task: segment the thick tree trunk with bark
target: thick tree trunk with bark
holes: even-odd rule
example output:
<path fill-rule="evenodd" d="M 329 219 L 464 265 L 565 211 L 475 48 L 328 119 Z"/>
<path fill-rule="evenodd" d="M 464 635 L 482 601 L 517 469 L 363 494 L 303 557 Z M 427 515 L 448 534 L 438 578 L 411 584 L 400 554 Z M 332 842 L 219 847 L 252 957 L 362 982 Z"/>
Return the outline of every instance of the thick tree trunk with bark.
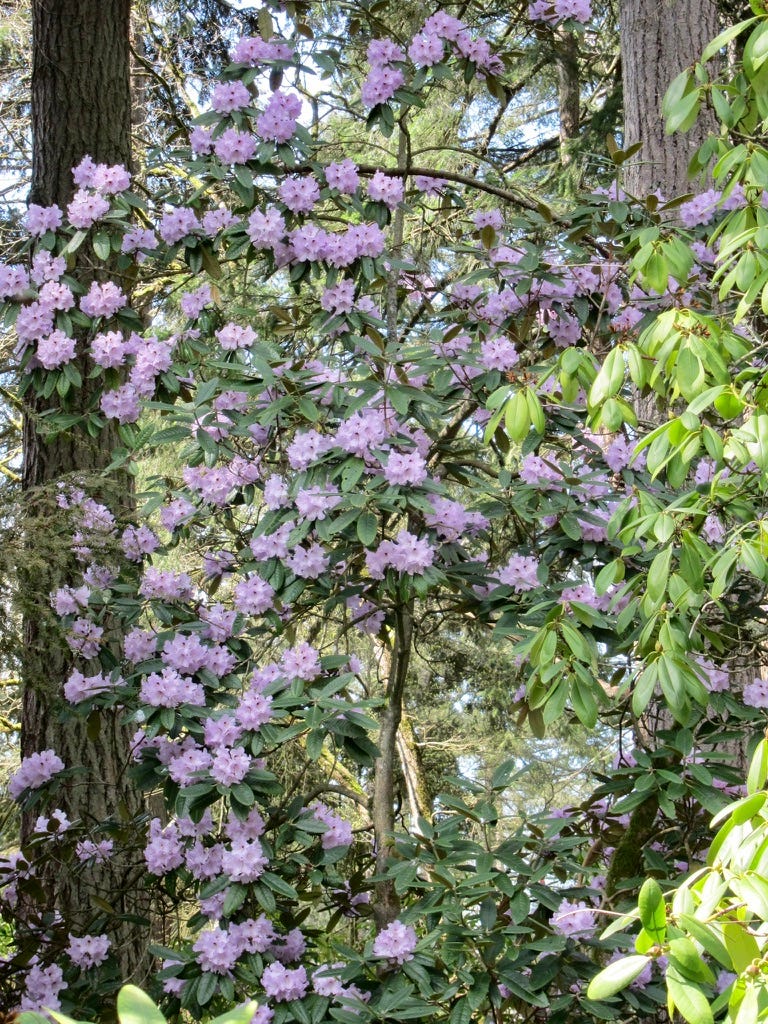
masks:
<path fill-rule="evenodd" d="M 557 64 L 560 152 L 560 161 L 563 167 L 567 167 L 572 161 L 573 157 L 572 148 L 579 137 L 580 125 L 580 82 L 578 56 L 578 42 L 575 33 L 560 30 L 557 34 Z"/>
<path fill-rule="evenodd" d="M 636 157 L 625 166 L 624 188 L 632 195 L 644 196 L 658 189 L 668 198 L 690 191 L 687 170 L 691 156 L 716 126 L 714 118 L 704 112 L 688 133 L 666 136 L 661 111 L 662 99 L 670 83 L 685 68 L 697 60 L 705 46 L 719 31 L 718 7 L 715 0 L 622 0 L 620 7 L 620 32 L 625 123 L 624 147 L 641 142 L 642 148 Z"/>
<path fill-rule="evenodd" d="M 717 133 L 717 124 L 712 112 L 704 110 L 687 133 L 666 134 L 661 109 L 662 100 L 669 85 L 678 74 L 696 61 L 707 44 L 721 29 L 717 0 L 620 0 L 620 34 L 625 122 L 624 146 L 640 142 L 642 147 L 637 156 L 624 165 L 624 187 L 632 196 L 643 197 L 658 189 L 666 199 L 695 190 L 699 186 L 688 179 L 688 167 L 693 154 L 712 133 Z M 642 847 L 654 835 L 654 823 L 658 807 L 654 796 L 634 810 L 624 837 L 613 854 L 605 893 L 610 897 L 624 879 L 633 877 L 642 871 Z M 667 708 L 655 707 L 638 725 L 636 731 L 640 743 L 645 746 L 655 746 L 660 731 L 674 728 L 675 724 Z M 635 406 L 642 424 L 650 430 L 666 419 L 666 410 L 660 410 L 654 398 L 635 395 Z M 738 672 L 731 673 L 734 687 L 739 688 L 744 678 L 758 674 L 759 665 L 740 660 Z M 735 766 L 744 765 L 745 745 L 734 740 L 717 748 L 730 754 Z"/>
<path fill-rule="evenodd" d="M 21 600 L 24 617 L 22 755 L 51 747 L 77 774 L 62 790 L 58 804 L 72 820 L 89 827 L 114 819 L 123 825 L 126 834 L 115 837 L 115 854 L 107 864 L 70 871 L 70 864 L 48 869 L 41 879 L 47 909 L 61 913 L 63 929 L 80 934 L 97 913 L 108 916 L 107 930 L 125 980 L 143 981 L 148 964 L 145 928 L 124 916 L 143 916 L 147 910 L 142 892 L 143 866 L 130 824 L 141 810 L 140 796 L 126 775 L 131 763 L 131 733 L 113 713 L 84 719 L 67 717 L 61 689 L 75 663 L 50 608 L 50 591 L 73 580 L 74 563 L 63 513 L 56 506 L 57 484 L 72 483 L 107 504 L 117 516 L 133 507 L 128 476 L 104 480 L 100 472 L 109 464 L 117 436 L 110 426 L 93 439 L 79 426 L 46 441 L 39 416 L 55 401 L 29 397 L 25 408 L 23 477 L 25 544 Z M 130 0 L 33 0 L 33 59 L 32 86 L 33 172 L 30 202 L 65 205 L 73 194 L 72 168 L 87 154 L 97 162 L 130 166 L 131 112 L 129 37 Z M 109 268 L 98 267 L 83 246 L 75 273 L 84 284 L 107 277 Z M 97 399 L 88 383 L 86 357 L 81 350 L 77 361 L 85 386 L 77 394 L 77 412 L 93 408 Z M 32 833 L 38 808 L 22 819 L 22 842 Z M 86 672 L 99 670 L 79 663 Z"/>
<path fill-rule="evenodd" d="M 383 877 L 386 873 L 394 843 L 393 838 L 395 827 L 395 778 L 398 759 L 397 738 L 403 710 L 404 691 L 413 642 L 413 609 L 411 604 L 398 607 L 390 646 L 380 645 L 378 651 L 379 677 L 385 684 L 385 705 L 381 713 L 378 740 L 379 755 L 375 763 L 371 809 L 375 848 L 375 870 L 380 879 L 374 887 L 373 914 L 377 930 L 383 929 L 397 917 L 400 909 L 400 901 L 393 881 Z"/>

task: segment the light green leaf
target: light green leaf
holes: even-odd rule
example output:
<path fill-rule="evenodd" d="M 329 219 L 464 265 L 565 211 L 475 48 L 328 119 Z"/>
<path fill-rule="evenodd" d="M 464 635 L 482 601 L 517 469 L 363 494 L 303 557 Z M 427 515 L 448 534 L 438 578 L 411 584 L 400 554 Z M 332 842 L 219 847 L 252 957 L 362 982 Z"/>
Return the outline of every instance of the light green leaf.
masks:
<path fill-rule="evenodd" d="M 756 22 L 757 19 L 753 17 L 731 26 L 715 37 L 705 48 L 702 53 L 701 60 L 703 64 L 710 60 L 748 27 Z"/>
<path fill-rule="evenodd" d="M 754 78 L 757 72 L 768 57 L 768 22 L 762 21 L 750 35 L 744 48 L 743 60 L 745 72 L 750 79 Z"/>
<path fill-rule="evenodd" d="M 703 922 L 689 914 L 681 914 L 679 920 L 680 926 L 686 930 L 712 957 L 728 970 L 733 970 L 733 963 L 726 947 L 715 932 L 715 926 L 708 922 Z"/>
<path fill-rule="evenodd" d="M 685 979 L 697 982 L 714 983 L 714 977 L 710 969 L 704 962 L 695 945 L 690 939 L 682 937 L 670 940 L 668 957 L 670 962 Z"/>
<path fill-rule="evenodd" d="M 234 1008 L 212 1019 L 208 1024 L 249 1024 L 259 1006 L 256 1002 L 252 1001 L 248 1003 Z"/>
<path fill-rule="evenodd" d="M 661 889 L 655 879 L 649 878 L 644 883 L 639 893 L 638 904 L 641 922 L 646 931 L 652 936 L 655 941 L 660 944 L 666 940 L 666 911 L 664 897 Z"/>
<path fill-rule="evenodd" d="M 731 959 L 734 971 L 740 974 L 751 964 L 754 959 L 760 957 L 760 950 L 757 942 L 753 935 L 747 931 L 746 926 L 731 922 L 726 922 L 723 927 L 724 942 Z"/>
<path fill-rule="evenodd" d="M 696 985 L 682 978 L 676 978 L 671 970 L 667 974 L 667 990 L 670 998 L 688 1024 L 714 1024 L 714 1019 L 708 999 Z"/>
<path fill-rule="evenodd" d="M 592 979 L 587 990 L 588 999 L 601 1000 L 609 998 L 626 987 L 640 975 L 650 961 L 650 957 L 643 955 L 631 955 L 608 965 Z"/>
<path fill-rule="evenodd" d="M 764 738 L 758 745 L 753 755 L 751 762 L 747 780 L 747 793 L 754 794 L 763 788 L 768 778 L 768 743 Z"/>
<path fill-rule="evenodd" d="M 165 1017 L 157 1006 L 146 993 L 132 985 L 126 985 L 120 990 L 117 1000 L 118 1017 L 121 1024 L 166 1024 Z"/>

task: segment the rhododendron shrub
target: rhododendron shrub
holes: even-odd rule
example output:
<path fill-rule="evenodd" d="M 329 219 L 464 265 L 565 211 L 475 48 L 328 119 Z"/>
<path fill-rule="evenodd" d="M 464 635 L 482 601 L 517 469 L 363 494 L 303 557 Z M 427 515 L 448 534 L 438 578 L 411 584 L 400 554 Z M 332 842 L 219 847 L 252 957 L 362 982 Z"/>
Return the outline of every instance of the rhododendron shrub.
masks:
<path fill-rule="evenodd" d="M 245 38 L 178 158 L 183 178 L 151 202 L 130 191 L 128 172 L 83 161 L 74 171 L 78 191 L 67 210 L 29 208 L 30 266 L 0 267 L 0 286 L 28 388 L 61 399 L 61 410 L 45 417 L 46 431 L 98 434 L 106 420 L 117 420 L 122 441 L 111 468 L 135 470 L 142 455 L 172 451 L 182 467 L 148 483 L 139 520 L 124 523 L 99 500 L 99 480 L 62 481 L 55 497 L 80 573 L 50 597 L 74 660 L 60 710 L 98 725 L 100 711 L 117 711 L 135 726 L 132 772 L 158 808 L 139 823 L 69 821 L 56 796 L 79 772 L 50 749 L 26 758 L 11 783 L 12 796 L 42 812 L 34 840 L 4 867 L 3 912 L 17 921 L 22 1009 L 96 1007 L 118 984 L 109 962 L 112 909 L 107 894 L 95 893 L 93 923 L 83 935 L 35 905 L 37 857 L 85 874 L 121 844 L 134 842 L 137 871 L 154 896 L 160 965 L 156 981 L 170 1009 L 201 1017 L 254 997 L 256 1020 L 468 1019 L 547 1007 L 573 1021 L 594 1019 L 581 985 L 595 972 L 597 922 L 600 882 L 638 801 L 632 786 L 668 759 L 686 766 L 659 805 L 669 833 L 680 805 L 711 801 L 692 734 L 623 762 L 579 820 L 567 814 L 501 841 L 494 833 L 499 813 L 479 784 L 440 798 L 440 813 L 409 835 L 395 835 L 392 759 L 410 653 L 422 630 L 466 617 L 516 644 L 523 690 L 513 701 L 537 731 L 567 712 L 592 727 L 612 699 L 600 667 L 614 636 L 635 649 L 634 614 L 653 615 L 634 590 L 656 555 L 639 543 L 624 568 L 625 541 L 609 524 L 620 503 L 657 503 L 637 443 L 637 421 L 608 358 L 597 372 L 600 346 L 622 354 L 634 329 L 679 302 L 677 291 L 648 277 L 633 288 L 619 253 L 583 250 L 541 212 L 476 182 L 464 188 L 392 160 L 380 167 L 324 158 L 324 145 L 301 125 L 301 95 L 285 84 L 307 59 L 286 39 Z M 457 69 L 490 82 L 503 68 L 489 46 L 453 16 L 431 16 L 407 47 L 382 37 L 371 42 L 360 104 L 379 142 L 404 129 L 423 92 Z M 153 322 L 145 324 L 118 281 L 96 280 L 85 290 L 72 272 L 86 238 L 97 259 L 117 254 L 120 274 L 174 279 L 175 302 L 162 292 L 148 302 Z M 408 244 L 410 222 L 434 223 L 442 201 L 464 212 L 465 239 L 450 248 L 438 231 L 427 257 Z M 738 708 L 702 640 L 694 699 L 726 715 Z M 616 235 L 618 202 L 597 197 L 574 220 Z M 92 408 L 73 412 L 83 382 L 75 355 L 87 357 Z M 586 16 L 588 5 L 547 5 L 544 19 Z M 654 996 L 633 992 L 626 1012 L 651 1013 Z M 508 765 L 491 786 L 500 800 L 512 769 Z M 712 522 L 692 548 L 719 542 Z M 606 433 L 586 429 L 599 405 Z M 271 302 L 248 304 L 267 280 Z M 450 285 L 435 283 L 450 265 Z"/>

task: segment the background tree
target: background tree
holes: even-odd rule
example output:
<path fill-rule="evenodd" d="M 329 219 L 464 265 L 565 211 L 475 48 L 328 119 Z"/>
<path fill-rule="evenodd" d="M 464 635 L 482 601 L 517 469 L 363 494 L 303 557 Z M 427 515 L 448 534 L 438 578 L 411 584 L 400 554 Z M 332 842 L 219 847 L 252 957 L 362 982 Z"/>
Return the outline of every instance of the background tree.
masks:
<path fill-rule="evenodd" d="M 121 806 L 127 822 L 141 811 L 141 799 L 126 772 L 131 750 L 130 733 L 116 715 L 104 716 L 96 732 L 83 723 L 62 721 L 62 689 L 72 667 L 72 657 L 52 614 L 49 595 L 72 576 L 70 544 L 51 525 L 57 516 L 57 489 L 60 484 L 77 485 L 105 498 L 115 512 L 132 507 L 130 479 L 122 475 L 107 482 L 100 475 L 117 440 L 114 432 L 98 438 L 83 432 L 62 432 L 53 438 L 46 435 L 45 415 L 54 405 L 50 398 L 29 393 L 24 406 L 23 470 L 25 562 L 20 573 L 20 594 L 24 615 L 24 640 L 21 670 L 23 686 L 21 753 L 54 747 L 66 752 L 67 760 L 86 769 L 88 785 L 73 781 L 62 794 L 61 806 L 71 821 L 107 821 Z M 32 172 L 29 204 L 65 207 L 73 197 L 72 169 L 87 155 L 98 161 L 131 166 L 131 116 L 129 40 L 130 0 L 48 3 L 41 0 L 32 4 Z M 138 882 L 141 872 L 128 848 L 105 869 L 98 885 L 112 902 L 120 927 L 117 948 L 122 972 L 141 979 L 147 963 L 146 945 L 136 924 Z M 66 928 L 92 913 L 93 890 L 81 889 L 73 872 L 64 879 L 55 874 L 42 881 L 49 894 L 43 913 L 60 912 Z M 81 344 L 75 372 L 82 386 L 78 393 L 79 412 L 89 413 L 96 398 L 89 382 L 90 365 Z M 92 259 L 79 262 L 79 283 L 85 288 L 108 272 Z M 35 814 L 22 817 L 22 844 L 27 842 L 34 829 Z"/>

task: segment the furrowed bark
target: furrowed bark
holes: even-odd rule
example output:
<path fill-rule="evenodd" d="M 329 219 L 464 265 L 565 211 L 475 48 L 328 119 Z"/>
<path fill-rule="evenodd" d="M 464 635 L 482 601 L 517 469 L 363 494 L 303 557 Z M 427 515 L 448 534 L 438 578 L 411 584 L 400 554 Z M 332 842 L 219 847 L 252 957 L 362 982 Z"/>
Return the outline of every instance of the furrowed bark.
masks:
<path fill-rule="evenodd" d="M 102 477 L 118 439 L 114 426 L 107 426 L 95 440 L 78 426 L 46 440 L 41 415 L 58 402 L 27 395 L 24 412 L 23 518 L 25 545 L 20 572 L 22 613 L 24 618 L 22 755 L 51 747 L 77 775 L 62 787 L 58 803 L 71 820 L 89 826 L 116 819 L 115 855 L 103 866 L 51 865 L 40 870 L 43 908 L 61 913 L 63 929 L 80 935 L 97 913 L 107 914 L 107 929 L 124 980 L 144 981 L 149 965 L 145 925 L 125 918 L 148 916 L 143 887 L 144 868 L 137 844 L 139 835 L 133 823 L 143 808 L 140 796 L 126 773 L 131 763 L 131 732 L 114 712 L 85 720 L 67 716 L 61 688 L 76 663 L 49 605 L 51 591 L 75 578 L 75 565 L 63 515 L 56 505 L 57 486 L 67 482 L 83 488 L 120 516 L 134 508 L 129 476 Z M 131 165 L 131 106 L 129 42 L 130 0 L 33 0 L 32 132 L 33 162 L 30 203 L 65 206 L 74 193 L 72 170 L 86 154 L 99 163 Z M 82 338 L 76 363 L 85 383 L 71 412 L 85 413 L 98 405 Z M 83 245 L 74 273 L 87 288 L 91 281 L 108 279 L 112 268 L 98 264 Z M 22 815 L 22 844 L 31 836 L 39 808 Z"/>

